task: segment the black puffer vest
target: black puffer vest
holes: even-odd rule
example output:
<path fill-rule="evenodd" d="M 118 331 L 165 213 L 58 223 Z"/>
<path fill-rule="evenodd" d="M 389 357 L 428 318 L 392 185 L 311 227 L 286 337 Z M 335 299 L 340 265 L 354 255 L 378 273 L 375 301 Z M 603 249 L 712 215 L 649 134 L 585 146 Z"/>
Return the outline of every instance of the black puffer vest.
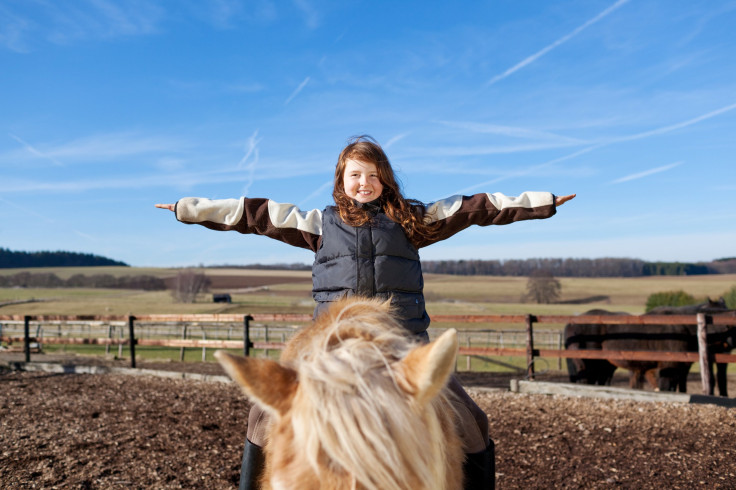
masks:
<path fill-rule="evenodd" d="M 425 309 L 423 293 L 423 279 L 418 251 L 407 238 L 401 226 L 390 219 L 374 205 L 375 216 L 369 224 L 359 227 L 353 227 L 343 222 L 336 208 L 330 205 L 323 214 L 322 243 L 316 255 L 312 271 L 313 285 L 313 296 L 316 302 L 315 317 L 334 300 L 357 295 L 386 299 L 390 298 L 405 326 L 411 333 L 420 334 L 426 331 L 430 321 Z M 363 206 L 371 209 L 371 204 Z"/>

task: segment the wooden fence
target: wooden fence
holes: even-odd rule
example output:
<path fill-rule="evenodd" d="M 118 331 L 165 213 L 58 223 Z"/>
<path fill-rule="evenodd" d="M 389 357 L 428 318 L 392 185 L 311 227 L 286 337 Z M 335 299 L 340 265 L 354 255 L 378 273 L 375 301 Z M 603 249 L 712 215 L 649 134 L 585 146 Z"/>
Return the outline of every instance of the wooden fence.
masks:
<path fill-rule="evenodd" d="M 706 336 L 709 325 L 722 325 L 736 328 L 736 317 L 729 315 L 643 315 L 639 316 L 583 315 L 576 316 L 542 315 L 433 315 L 433 322 L 457 325 L 462 324 L 525 324 L 526 348 L 502 347 L 473 347 L 469 344 L 459 348 L 459 354 L 469 356 L 526 356 L 527 378 L 535 379 L 534 361 L 537 357 L 665 361 L 699 363 L 704 393 L 712 393 L 711 378 L 711 362 L 724 363 L 736 363 L 736 355 L 709 352 Z M 32 316 L 0 315 L 0 323 L 22 323 L 24 327 L 24 336 L 8 336 L 0 331 L 0 342 L 23 342 L 26 361 L 30 362 L 31 346 L 41 342 L 49 344 L 86 344 L 128 346 L 131 354 L 131 366 L 135 367 L 135 346 L 161 346 L 187 348 L 199 348 L 242 349 L 245 356 L 249 355 L 251 349 L 282 349 L 285 343 L 283 335 L 280 342 L 253 342 L 250 337 L 251 322 L 292 323 L 303 325 L 311 321 L 311 315 L 299 314 L 256 314 L 252 315 L 214 314 L 192 315 L 140 315 L 134 316 L 92 315 L 64 316 L 42 315 Z M 670 325 L 674 324 L 697 325 L 699 352 L 629 351 L 573 350 L 562 349 L 561 341 L 558 349 L 536 349 L 534 324 L 568 324 L 590 324 Z M 106 337 L 55 337 L 38 335 L 40 325 L 64 323 L 127 326 L 127 338 L 116 338 L 111 334 Z M 224 339 L 185 339 L 187 325 L 229 325 L 230 331 L 236 326 L 242 327 L 243 333 L 239 340 Z M 136 338 L 136 325 L 183 325 L 183 338 Z M 31 336 L 30 330 L 31 321 L 37 324 L 37 336 Z"/>

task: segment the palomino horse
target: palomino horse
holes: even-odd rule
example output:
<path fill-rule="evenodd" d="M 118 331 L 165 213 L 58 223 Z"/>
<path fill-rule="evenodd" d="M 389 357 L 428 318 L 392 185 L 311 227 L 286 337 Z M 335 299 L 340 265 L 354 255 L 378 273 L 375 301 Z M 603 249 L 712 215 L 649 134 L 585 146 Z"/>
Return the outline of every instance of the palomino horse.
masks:
<path fill-rule="evenodd" d="M 448 330 L 433 343 L 422 345 L 413 342 L 389 311 L 389 303 L 361 298 L 338 301 L 313 324 L 297 333 L 284 349 L 280 362 L 234 356 L 221 351 L 215 355 L 227 372 L 242 388 L 247 395 L 272 415 L 265 452 L 266 464 L 261 482 L 264 488 L 291 489 L 462 489 L 463 451 L 445 386 L 454 367 L 458 347 L 456 330 Z"/>

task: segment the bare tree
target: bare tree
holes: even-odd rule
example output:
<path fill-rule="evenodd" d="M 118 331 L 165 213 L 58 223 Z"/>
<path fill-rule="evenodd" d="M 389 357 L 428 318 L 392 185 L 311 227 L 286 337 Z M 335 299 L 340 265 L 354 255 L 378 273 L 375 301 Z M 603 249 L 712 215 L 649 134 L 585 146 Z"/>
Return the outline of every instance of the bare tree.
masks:
<path fill-rule="evenodd" d="M 178 273 L 174 281 L 173 288 L 171 293 L 176 302 L 187 303 L 194 303 L 198 294 L 207 291 L 211 282 L 204 273 L 196 272 L 190 269 L 186 269 Z"/>
<path fill-rule="evenodd" d="M 561 285 L 559 281 L 555 278 L 550 270 L 546 269 L 537 269 L 530 274 L 526 287 L 527 291 L 522 297 L 523 302 L 530 300 L 535 301 L 540 304 L 549 304 L 557 301 L 560 295 Z"/>

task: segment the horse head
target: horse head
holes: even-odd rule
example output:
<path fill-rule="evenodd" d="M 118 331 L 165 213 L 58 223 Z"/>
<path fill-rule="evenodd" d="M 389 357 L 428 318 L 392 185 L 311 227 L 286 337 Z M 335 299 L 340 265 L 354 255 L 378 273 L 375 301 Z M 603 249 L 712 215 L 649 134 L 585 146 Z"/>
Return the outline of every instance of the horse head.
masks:
<path fill-rule="evenodd" d="M 462 479 L 462 450 L 444 388 L 454 367 L 458 345 L 456 331 L 452 328 L 430 344 L 421 345 L 411 340 L 391 312 L 388 302 L 359 298 L 338 301 L 313 323 L 296 334 L 283 351 L 280 362 L 234 356 L 221 351 L 215 355 L 226 371 L 242 388 L 245 393 L 273 416 L 266 448 L 266 481 L 275 488 L 324 489 L 350 488 L 381 489 L 387 488 L 408 489 L 460 488 Z"/>

